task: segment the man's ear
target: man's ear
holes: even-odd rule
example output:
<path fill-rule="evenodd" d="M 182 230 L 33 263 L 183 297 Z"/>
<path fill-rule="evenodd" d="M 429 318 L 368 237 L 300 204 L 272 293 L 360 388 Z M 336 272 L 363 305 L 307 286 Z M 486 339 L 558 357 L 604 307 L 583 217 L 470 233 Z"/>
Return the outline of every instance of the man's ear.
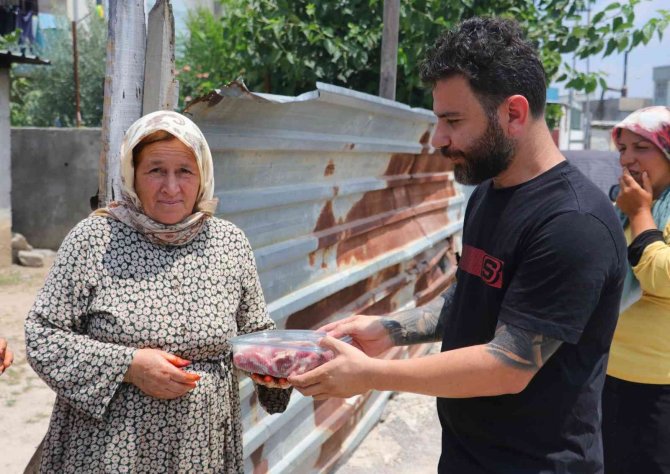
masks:
<path fill-rule="evenodd" d="M 514 95 L 507 98 L 501 105 L 499 111 L 501 115 L 501 125 L 507 132 L 509 137 L 518 137 L 524 133 L 528 126 L 531 119 L 530 108 L 528 101 L 523 95 Z"/>

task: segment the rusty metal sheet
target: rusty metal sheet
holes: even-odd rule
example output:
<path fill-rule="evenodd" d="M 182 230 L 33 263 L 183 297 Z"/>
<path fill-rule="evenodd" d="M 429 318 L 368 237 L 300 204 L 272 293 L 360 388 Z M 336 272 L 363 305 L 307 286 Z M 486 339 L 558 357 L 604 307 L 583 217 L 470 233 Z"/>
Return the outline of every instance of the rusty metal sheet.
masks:
<path fill-rule="evenodd" d="M 239 82 L 195 100 L 186 111 L 203 130 L 214 155 L 218 215 L 241 227 L 252 243 L 268 308 L 280 328 L 316 328 L 323 323 L 354 314 L 382 314 L 423 304 L 440 295 L 453 281 L 456 268 L 455 254 L 462 225 L 464 199 L 447 160 L 433 151 L 428 143 L 435 121 L 432 112 L 327 84 L 317 83 L 317 90 L 293 97 L 251 93 Z M 389 394 L 374 392 L 344 400 L 317 402 L 295 393 L 285 414 L 269 416 L 259 407 L 250 380 L 243 380 L 241 387 L 246 472 L 328 472 L 340 457 L 350 452 L 379 418 Z M 392 349 L 385 357 L 414 357 L 426 352 L 427 346 Z"/>

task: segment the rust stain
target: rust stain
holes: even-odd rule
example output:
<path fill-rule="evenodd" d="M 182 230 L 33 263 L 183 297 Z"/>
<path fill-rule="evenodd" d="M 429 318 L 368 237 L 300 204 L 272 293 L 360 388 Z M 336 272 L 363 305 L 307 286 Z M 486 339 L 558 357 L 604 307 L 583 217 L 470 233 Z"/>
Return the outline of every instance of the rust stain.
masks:
<path fill-rule="evenodd" d="M 336 220 L 333 211 L 332 205 L 332 201 L 328 200 L 320 214 L 313 232 L 318 232 L 322 230 L 331 228 L 336 225 Z"/>
<path fill-rule="evenodd" d="M 334 215 L 332 201 L 327 201 L 323 207 L 313 231 L 318 240 L 318 249 L 309 255 L 310 265 L 315 266 L 321 254 L 321 268 L 326 268 L 326 252 L 334 251 L 337 268 L 342 269 L 350 265 L 371 260 L 395 249 L 401 248 L 441 229 L 450 222 L 445 211 L 456 190 L 447 173 L 449 166 L 448 160 L 438 158 L 442 155 L 425 151 L 419 154 L 395 154 L 391 156 L 384 174 L 388 187 L 384 189 L 366 192 L 351 208 L 344 218 L 337 220 Z M 290 316 L 287 321 L 286 328 L 313 328 L 345 308 L 361 312 L 361 307 L 354 310 L 348 307 L 385 281 L 380 278 L 371 277 Z M 394 311 L 398 305 L 396 294 L 402 289 L 402 285 L 387 292 L 375 302 L 368 302 L 364 309 L 366 314 L 380 314 Z M 420 269 L 418 279 L 414 283 L 414 292 L 432 292 L 438 281 L 443 286 L 444 276 L 438 268 L 432 270 Z M 400 274 L 400 269 L 395 267 L 394 274 Z"/>
<path fill-rule="evenodd" d="M 367 308 L 366 312 L 371 315 L 381 315 L 388 314 L 394 312 L 397 308 L 397 302 L 393 297 L 397 291 L 395 292 L 386 296 L 386 297 Z"/>
<path fill-rule="evenodd" d="M 354 431 L 365 414 L 365 402 L 370 396 L 370 392 L 364 396 L 358 399 L 354 406 L 348 405 L 341 402 L 339 407 L 324 405 L 314 406 L 315 412 L 320 411 L 327 412 L 318 416 L 315 421 L 322 418 L 327 428 L 333 434 L 321 445 L 318 461 L 317 459 L 315 466 L 318 471 L 325 471 L 324 467 L 328 465 L 338 458 L 338 454 L 341 450 L 344 443 L 349 435 Z"/>
<path fill-rule="evenodd" d="M 425 265 L 426 270 L 417 280 L 414 287 L 414 293 L 417 305 L 421 305 L 425 304 L 447 289 L 455 280 L 457 265 L 454 248 L 454 241 L 451 236 L 443 245 L 445 246 L 435 254 Z"/>
<path fill-rule="evenodd" d="M 254 392 L 250 395 L 249 402 L 251 407 L 252 407 L 258 404 L 258 396 L 256 391 L 254 389 Z"/>
<path fill-rule="evenodd" d="M 324 269 L 328 252 L 335 252 L 336 269 L 341 270 L 352 264 L 369 261 L 393 250 L 402 248 L 444 227 L 449 221 L 445 210 L 456 191 L 448 173 L 452 165 L 438 153 L 428 154 L 426 145 L 430 137 L 430 128 L 421 136 L 421 144 L 426 146 L 421 154 L 395 154 L 390 157 L 383 176 L 388 185 L 384 189 L 366 192 L 350 209 L 346 216 L 336 220 L 331 200 L 324 204 L 313 231 L 318 240 L 318 250 L 309 255 L 310 266 L 320 262 Z M 329 320 L 354 314 L 386 314 L 397 310 L 407 292 L 411 291 L 419 305 L 424 304 L 444 291 L 454 280 L 456 267 L 452 239 L 447 239 L 410 260 L 389 267 L 368 278 L 339 291 L 302 310 L 290 315 L 286 322 L 286 329 L 317 328 Z M 341 454 L 342 445 L 356 428 L 365 411 L 365 402 L 370 398 L 369 394 L 359 399 L 353 407 L 337 399 L 313 402 L 316 428 L 332 434 L 322 445 L 315 468 L 321 470 L 333 465 Z M 394 349 L 385 354 L 384 358 L 396 358 L 403 352 Z M 325 172 L 326 176 L 331 175 L 329 162 Z"/>
<path fill-rule="evenodd" d="M 293 314 L 287 318 L 285 325 L 286 329 L 310 329 L 319 327 L 329 316 L 336 312 L 341 308 L 352 302 L 367 291 L 366 286 L 367 281 L 363 280 L 330 296 L 323 299 Z"/>
<path fill-rule="evenodd" d="M 431 133 L 431 129 L 430 128 L 424 132 L 421 137 L 419 141 L 420 144 L 424 146 L 424 148 L 428 146 Z"/>
<path fill-rule="evenodd" d="M 337 260 L 338 265 L 364 261 L 407 242 L 421 237 L 421 233 L 448 223 L 443 216 L 443 209 L 448 204 L 445 200 L 431 217 L 424 217 L 421 223 L 415 216 L 415 208 L 443 200 L 455 194 L 455 188 L 446 173 L 449 162 L 445 159 L 435 159 L 436 154 L 424 153 L 418 154 L 395 154 L 391 156 L 384 174 L 388 184 L 388 188 L 368 192 L 351 208 L 345 218 L 337 221 L 333 215 L 332 202 L 328 201 L 322 209 L 313 232 L 318 239 L 318 249 L 324 249 L 337 245 Z M 403 236 L 391 234 L 409 232 Z M 338 191 L 334 186 L 334 194 L 338 195 Z M 420 176 L 414 177 L 417 172 Z M 431 220 L 436 221 L 431 225 Z"/>
<path fill-rule="evenodd" d="M 384 176 L 405 175 L 410 173 L 417 155 L 411 154 L 393 154 L 390 159 L 386 171 L 384 172 Z"/>
<path fill-rule="evenodd" d="M 368 261 L 389 251 L 406 246 L 410 242 L 418 240 L 424 236 L 422 230 L 414 219 L 407 219 L 401 221 L 392 223 L 388 225 L 377 227 L 366 233 L 357 235 L 345 240 L 338 245 L 337 250 L 337 259 L 338 267 L 342 267 L 357 262 Z"/>
<path fill-rule="evenodd" d="M 333 175 L 335 170 L 335 166 L 332 159 L 330 159 L 326 167 L 324 172 L 324 176 L 329 176 Z"/>
<path fill-rule="evenodd" d="M 321 427 L 325 425 L 328 418 L 344 405 L 344 399 L 331 398 L 324 400 L 314 400 L 313 403 L 314 423 L 316 427 Z"/>
<path fill-rule="evenodd" d="M 393 278 L 399 275 L 401 270 L 400 263 L 386 268 L 366 279 L 362 280 L 327 297 L 289 316 L 285 324 L 286 329 L 316 329 L 332 316 L 345 308 L 349 309 L 348 313 L 352 314 L 361 313 L 372 314 L 369 309 L 373 302 L 368 300 L 357 303 L 356 301 Z M 392 289 L 394 295 L 400 290 L 401 286 Z"/>
<path fill-rule="evenodd" d="M 250 456 L 253 466 L 253 474 L 266 474 L 269 470 L 269 465 L 268 460 L 263 458 L 263 446 L 258 447 Z"/>

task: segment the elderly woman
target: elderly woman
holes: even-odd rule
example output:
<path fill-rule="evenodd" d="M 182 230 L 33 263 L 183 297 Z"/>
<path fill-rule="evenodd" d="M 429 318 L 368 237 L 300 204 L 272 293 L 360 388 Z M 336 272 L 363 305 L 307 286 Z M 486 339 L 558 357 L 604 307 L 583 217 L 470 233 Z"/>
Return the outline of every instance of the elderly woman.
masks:
<path fill-rule="evenodd" d="M 670 108 L 657 106 L 642 109 L 633 113 L 613 129 L 612 136 L 620 153 L 620 162 L 623 174 L 620 179 L 620 191 L 616 201 L 629 245 L 628 255 L 630 266 L 625 282 L 620 316 L 612 344 L 603 397 L 603 432 L 606 474 L 670 473 Z"/>
<path fill-rule="evenodd" d="M 229 337 L 276 327 L 267 313 L 250 244 L 241 230 L 229 222 L 211 216 L 215 209 L 212 157 L 207 143 L 197 126 L 179 113 L 160 111 L 141 118 L 129 128 L 121 149 L 122 199 L 79 223 L 64 240 L 46 282 L 28 316 L 25 327 L 28 360 L 37 373 L 58 393 L 44 447 L 41 468 L 42 472 L 242 472 L 242 437 L 238 381 L 231 362 Z M 259 402 L 270 414 L 285 410 L 290 391 L 256 386 Z"/>

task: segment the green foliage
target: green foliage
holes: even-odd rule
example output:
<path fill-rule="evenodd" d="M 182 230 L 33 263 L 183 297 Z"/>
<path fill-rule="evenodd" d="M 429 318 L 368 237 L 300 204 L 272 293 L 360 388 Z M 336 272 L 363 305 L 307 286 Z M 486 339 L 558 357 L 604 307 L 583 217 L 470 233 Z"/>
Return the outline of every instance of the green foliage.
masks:
<path fill-rule="evenodd" d="M 11 114 L 12 125 L 19 126 L 74 126 L 76 122 L 72 40 L 70 24 L 63 19 L 58 29 L 50 31 L 47 37 L 47 45 L 43 51 L 38 51 L 39 56 L 52 61 L 50 66 L 16 65 L 12 68 Z M 80 107 L 83 126 L 100 126 L 102 118 L 106 53 L 106 22 L 97 15 L 91 15 L 78 24 L 78 46 L 80 94 Z"/>
<path fill-rule="evenodd" d="M 563 116 L 563 112 L 562 108 L 560 104 L 547 104 L 545 110 L 545 119 L 548 127 L 551 131 L 559 126 L 561 117 Z"/>
<path fill-rule="evenodd" d="M 21 31 L 19 28 L 11 33 L 4 35 L 0 35 L 0 50 L 4 50 L 17 51 L 19 48 L 19 39 Z"/>
<path fill-rule="evenodd" d="M 219 20 L 203 10 L 192 13 L 187 22 L 189 33 L 178 39 L 178 60 L 181 100 L 198 96 L 242 76 L 251 90 L 293 95 L 313 89 L 317 80 L 374 94 L 378 92 L 382 30 L 383 0 L 220 0 L 223 14 Z M 459 20 L 474 16 L 495 15 L 517 19 L 538 48 L 550 82 L 567 82 L 567 87 L 590 92 L 605 81 L 599 74 L 586 75 L 572 69 L 563 62 L 562 53 L 574 53 L 579 58 L 628 51 L 641 44 L 647 44 L 655 34 L 660 38 L 670 22 L 670 12 L 662 10 L 638 30 L 634 28 L 634 8 L 643 0 L 628 0 L 624 3 L 611 3 L 601 11 L 593 11 L 590 27 L 584 20 L 586 7 L 594 4 L 595 0 L 415 0 L 401 2 L 397 88 L 396 99 L 415 106 L 430 107 L 430 97 L 418 78 L 418 65 L 439 34 Z"/>
<path fill-rule="evenodd" d="M 382 38 L 379 20 L 382 14 L 382 3 L 377 0 L 336 0 L 313 2 L 302 0 L 222 0 L 222 6 L 225 14 L 222 20 L 216 20 L 209 12 L 201 10 L 189 17 L 187 23 L 190 34 L 181 38 L 178 58 L 180 87 L 183 97 L 199 95 L 241 76 L 254 90 L 292 95 L 313 89 L 316 81 L 326 81 L 337 84 L 356 84 L 358 90 L 376 93 L 374 84 L 379 70 L 378 47 Z"/>

